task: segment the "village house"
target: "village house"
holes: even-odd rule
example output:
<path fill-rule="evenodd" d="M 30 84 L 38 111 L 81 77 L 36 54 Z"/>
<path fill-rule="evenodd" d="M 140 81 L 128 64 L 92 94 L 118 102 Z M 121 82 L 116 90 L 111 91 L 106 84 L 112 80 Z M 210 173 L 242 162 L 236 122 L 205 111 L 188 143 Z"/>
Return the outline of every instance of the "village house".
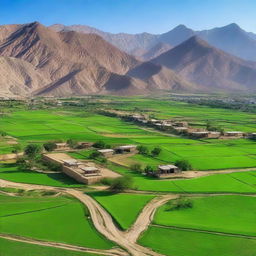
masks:
<path fill-rule="evenodd" d="M 137 146 L 135 145 L 125 145 L 117 147 L 115 149 L 116 154 L 117 153 L 127 153 L 136 152 Z"/>
<path fill-rule="evenodd" d="M 77 181 L 81 183 L 88 184 L 92 184 L 98 182 L 103 178 L 108 177 L 119 177 L 120 175 L 115 173 L 110 170 L 106 169 L 107 168 L 97 167 L 94 163 L 88 162 L 81 162 L 73 158 L 68 158 L 69 156 L 67 154 L 63 153 L 53 153 L 48 154 L 43 154 L 43 159 L 49 162 L 56 163 L 60 164 L 62 167 L 62 172 L 71 177 Z"/>
<path fill-rule="evenodd" d="M 212 131 L 208 133 L 208 138 L 218 138 L 222 135 L 221 134 L 220 132 L 216 132 Z"/>
<path fill-rule="evenodd" d="M 195 138 L 204 138 L 208 137 L 209 132 L 207 131 L 197 131 L 189 133 L 189 134 Z"/>
<path fill-rule="evenodd" d="M 158 170 L 156 172 L 156 176 L 159 177 L 167 176 L 172 174 L 181 173 L 181 171 L 177 166 L 170 164 L 168 165 L 160 165 L 158 166 Z"/>
<path fill-rule="evenodd" d="M 97 150 L 99 153 L 105 157 L 110 157 L 114 154 L 114 150 L 112 149 L 101 149 Z"/>
<path fill-rule="evenodd" d="M 56 150 L 64 150 L 69 149 L 69 147 L 67 143 L 64 143 L 60 142 L 62 143 L 55 143 L 56 147 L 55 151 Z"/>
<path fill-rule="evenodd" d="M 177 121 L 172 124 L 174 127 L 188 127 L 188 123 L 185 121 Z"/>
<path fill-rule="evenodd" d="M 93 143 L 91 142 L 78 142 L 78 146 L 80 149 L 84 148 L 88 148 L 92 147 Z"/>
<path fill-rule="evenodd" d="M 229 137 L 233 137 L 240 138 L 244 137 L 245 134 L 243 132 L 239 131 L 227 131 L 229 132 L 225 132 L 224 135 Z"/>

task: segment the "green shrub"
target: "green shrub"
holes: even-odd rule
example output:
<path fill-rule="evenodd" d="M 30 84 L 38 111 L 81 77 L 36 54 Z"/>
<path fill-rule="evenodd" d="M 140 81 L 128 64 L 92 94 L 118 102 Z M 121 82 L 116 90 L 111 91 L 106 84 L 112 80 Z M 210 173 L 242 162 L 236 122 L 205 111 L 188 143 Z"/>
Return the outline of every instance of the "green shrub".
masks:
<path fill-rule="evenodd" d="M 33 159 L 36 158 L 37 155 L 41 153 L 42 149 L 43 148 L 39 145 L 35 144 L 30 144 L 26 146 L 24 150 L 25 155 L 29 158 Z"/>
<path fill-rule="evenodd" d="M 166 211 L 178 210 L 183 209 L 192 208 L 193 206 L 193 201 L 190 199 L 184 197 L 180 197 L 180 198 L 174 200 L 170 200 L 167 204 Z"/>
<path fill-rule="evenodd" d="M 161 152 L 162 151 L 161 148 L 157 147 L 155 147 L 151 152 L 152 156 L 154 157 L 159 156 L 159 155 Z"/>
<path fill-rule="evenodd" d="M 44 143 L 43 146 L 45 150 L 49 152 L 53 151 L 57 148 L 56 143 L 52 142 L 46 142 L 48 143 Z"/>
<path fill-rule="evenodd" d="M 176 166 L 183 171 L 191 170 L 192 168 L 192 167 L 188 160 L 177 160 L 175 163 Z"/>
<path fill-rule="evenodd" d="M 131 170 L 135 172 L 142 172 L 142 168 L 141 164 L 137 163 L 133 164 L 130 166 L 130 168 Z"/>
<path fill-rule="evenodd" d="M 142 145 L 139 145 L 137 148 L 137 149 L 139 153 L 140 154 L 144 155 L 148 155 L 149 153 L 149 152 L 148 148 Z"/>
<path fill-rule="evenodd" d="M 133 185 L 133 180 L 131 176 L 122 176 L 124 177 L 119 177 L 113 180 L 113 181 L 110 187 L 110 190 L 116 192 L 121 192 L 128 189 L 132 189 Z"/>

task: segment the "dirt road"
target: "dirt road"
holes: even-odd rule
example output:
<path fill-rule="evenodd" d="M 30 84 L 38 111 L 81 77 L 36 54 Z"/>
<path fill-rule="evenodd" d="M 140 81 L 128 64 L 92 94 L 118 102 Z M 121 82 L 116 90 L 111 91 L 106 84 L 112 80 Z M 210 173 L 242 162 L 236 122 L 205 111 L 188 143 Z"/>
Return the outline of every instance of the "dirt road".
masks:
<path fill-rule="evenodd" d="M 137 231 L 135 229 L 131 229 L 131 235 L 127 232 L 120 231 L 113 222 L 112 218 L 101 205 L 92 198 L 81 191 L 73 189 L 65 188 L 59 188 L 47 186 L 18 183 L 7 181 L 0 179 L 0 186 L 5 187 L 20 188 L 28 190 L 37 189 L 52 190 L 60 192 L 64 192 L 69 194 L 75 197 L 85 205 L 88 209 L 90 213 L 91 218 L 94 225 L 97 230 L 108 239 L 114 242 L 122 248 L 124 248 L 130 255 L 139 256 L 160 256 L 161 254 L 154 252 L 150 249 L 139 245 L 135 242 L 141 232 L 146 229 L 150 221 L 157 206 L 154 208 L 152 201 L 147 210 L 142 212 L 143 217 L 139 217 L 139 220 L 136 225 Z M 158 205 L 160 205 L 169 199 L 166 198 L 162 199 Z M 155 204 L 157 201 L 155 198 Z"/>
<path fill-rule="evenodd" d="M 118 256 L 128 256 L 128 253 L 120 249 L 116 248 L 108 250 L 104 250 L 88 248 L 84 247 L 67 244 L 61 243 L 44 241 L 40 240 L 23 237 L 12 235 L 0 234 L 0 238 L 3 238 L 8 240 L 32 244 L 43 246 L 58 248 L 67 250 L 83 252 L 86 252 L 99 255 Z"/>

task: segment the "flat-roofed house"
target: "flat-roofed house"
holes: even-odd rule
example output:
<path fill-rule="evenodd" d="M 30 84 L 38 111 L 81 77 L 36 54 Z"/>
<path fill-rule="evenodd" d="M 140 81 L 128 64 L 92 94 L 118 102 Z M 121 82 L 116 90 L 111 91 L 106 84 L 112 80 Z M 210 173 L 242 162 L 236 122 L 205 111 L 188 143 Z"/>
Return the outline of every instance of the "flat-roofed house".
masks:
<path fill-rule="evenodd" d="M 212 131 L 208 133 L 208 138 L 219 138 L 221 135 L 221 133 L 219 132 Z"/>
<path fill-rule="evenodd" d="M 94 144 L 91 142 L 78 142 L 78 147 L 81 148 L 88 148 L 92 146 Z"/>
<path fill-rule="evenodd" d="M 92 166 L 85 166 L 81 167 L 81 170 L 83 170 L 85 175 L 99 175 L 100 173 L 101 172 L 99 168 Z"/>
<path fill-rule="evenodd" d="M 64 165 L 67 166 L 72 167 L 76 167 L 80 165 L 82 163 L 79 162 L 75 159 L 67 159 L 63 160 Z"/>
<path fill-rule="evenodd" d="M 126 153 L 135 152 L 137 148 L 137 147 L 136 145 L 123 145 L 115 148 L 116 153 L 123 153 L 128 152 Z"/>
<path fill-rule="evenodd" d="M 113 155 L 114 154 L 114 150 L 112 149 L 101 149 L 97 150 L 99 153 L 101 153 L 101 155 L 103 155 L 105 157 L 109 157 Z"/>
<path fill-rule="evenodd" d="M 185 121 L 177 121 L 173 123 L 173 126 L 178 127 L 188 127 L 188 123 Z"/>
<path fill-rule="evenodd" d="M 166 165 L 159 165 L 158 167 L 158 171 L 157 169 L 156 175 L 159 177 L 172 174 L 178 173 L 182 172 L 181 171 L 177 166 L 170 164 Z"/>
<path fill-rule="evenodd" d="M 244 137 L 245 134 L 243 132 L 239 131 L 227 131 L 229 132 L 225 132 L 224 136 L 225 135 L 229 137 L 235 137 L 240 138 Z"/>
<path fill-rule="evenodd" d="M 195 131 L 197 132 L 192 132 L 189 134 L 196 138 L 204 138 L 208 137 L 209 132 L 207 131 Z"/>
<path fill-rule="evenodd" d="M 61 143 L 55 143 L 56 147 L 56 150 L 64 150 L 70 147 L 67 145 L 69 144 L 65 143 L 59 142 Z"/>

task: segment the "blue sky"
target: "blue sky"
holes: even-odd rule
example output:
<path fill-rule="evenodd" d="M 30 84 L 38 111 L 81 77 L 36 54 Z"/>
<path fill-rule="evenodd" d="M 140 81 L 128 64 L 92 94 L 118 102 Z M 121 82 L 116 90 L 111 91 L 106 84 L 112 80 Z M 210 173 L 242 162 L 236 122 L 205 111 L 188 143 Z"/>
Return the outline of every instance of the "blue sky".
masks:
<path fill-rule="evenodd" d="M 136 33 L 144 32 L 157 33 L 167 32 L 174 27 L 180 24 L 184 24 L 192 29 L 199 30 L 222 26 L 235 22 L 241 26 L 245 30 L 256 33 L 256 0 L 0 0 L 0 24 L 29 23 L 27 22 L 38 21 L 45 25 L 60 23 L 67 25 L 76 24 L 82 24 L 92 26 L 102 30 L 115 33 L 119 32 Z"/>

